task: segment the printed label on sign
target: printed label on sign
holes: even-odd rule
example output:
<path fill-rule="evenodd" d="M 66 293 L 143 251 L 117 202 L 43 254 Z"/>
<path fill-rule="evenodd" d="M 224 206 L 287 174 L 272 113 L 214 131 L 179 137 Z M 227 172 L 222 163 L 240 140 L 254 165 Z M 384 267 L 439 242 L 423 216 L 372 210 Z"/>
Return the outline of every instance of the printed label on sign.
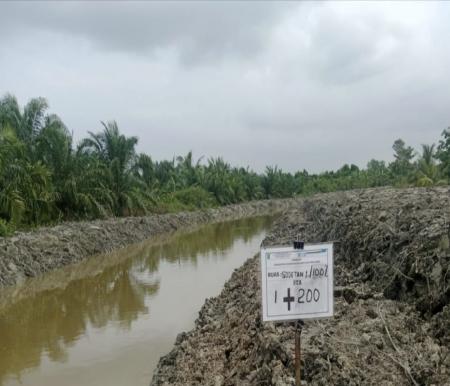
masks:
<path fill-rule="evenodd" d="M 274 321 L 298 319 L 311 319 L 331 317 L 333 313 L 334 300 L 333 275 L 333 244 L 315 244 L 313 245 L 305 245 L 303 249 L 294 249 L 290 247 L 268 248 L 261 248 L 262 298 L 263 321 Z"/>

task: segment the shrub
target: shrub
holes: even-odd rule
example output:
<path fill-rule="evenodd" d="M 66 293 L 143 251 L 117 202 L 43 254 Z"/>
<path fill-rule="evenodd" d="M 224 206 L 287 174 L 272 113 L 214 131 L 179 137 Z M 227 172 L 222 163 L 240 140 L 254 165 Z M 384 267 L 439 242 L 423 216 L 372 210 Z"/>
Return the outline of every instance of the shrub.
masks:
<path fill-rule="evenodd" d="M 196 186 L 192 186 L 181 190 L 177 191 L 173 193 L 173 198 L 183 204 L 194 209 L 195 208 L 201 208 L 199 209 L 214 207 L 218 205 L 217 201 L 211 193 L 200 187 Z"/>
<path fill-rule="evenodd" d="M 0 218 L 0 237 L 4 237 L 9 235 L 13 232 L 13 228 L 8 222 L 3 219 Z"/>

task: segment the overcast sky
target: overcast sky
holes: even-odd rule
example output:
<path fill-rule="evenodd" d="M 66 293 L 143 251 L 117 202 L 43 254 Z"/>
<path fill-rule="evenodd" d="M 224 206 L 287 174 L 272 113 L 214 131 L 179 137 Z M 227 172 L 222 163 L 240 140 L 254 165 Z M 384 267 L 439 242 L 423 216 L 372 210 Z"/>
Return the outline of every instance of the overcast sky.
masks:
<path fill-rule="evenodd" d="M 450 3 L 446 2 L 304 2 L 150 2 L 101 2 L 0 2 L 0 96 L 10 91 L 23 105 L 32 97 L 43 96 L 48 99 L 52 111 L 60 116 L 78 140 L 88 132 L 101 130 L 100 121 L 116 120 L 124 133 L 140 137 L 138 149 L 159 160 L 194 151 L 194 158 L 223 156 L 229 162 L 262 171 L 265 165 L 277 165 L 289 171 L 306 168 L 311 171 L 335 169 L 349 162 L 364 167 L 370 158 L 392 160 L 392 143 L 399 137 L 418 149 L 422 143 L 437 142 L 443 129 L 450 125 Z"/>

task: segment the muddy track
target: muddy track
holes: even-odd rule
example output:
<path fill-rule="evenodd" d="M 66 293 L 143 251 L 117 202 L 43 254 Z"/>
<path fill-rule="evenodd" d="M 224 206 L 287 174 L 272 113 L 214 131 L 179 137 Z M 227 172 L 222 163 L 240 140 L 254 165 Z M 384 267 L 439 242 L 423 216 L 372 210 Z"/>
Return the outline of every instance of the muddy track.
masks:
<path fill-rule="evenodd" d="M 64 223 L 54 227 L 42 227 L 35 231 L 25 233 L 17 232 L 11 237 L 4 238 L 0 236 L 0 287 L 8 286 L 22 283 L 26 278 L 35 276 L 85 259 L 90 256 L 109 252 L 132 243 L 143 241 L 153 236 L 168 233 L 180 229 L 194 228 L 205 224 L 279 212 L 295 205 L 296 200 L 288 199 L 284 200 L 264 200 L 200 211 L 141 217 L 118 218 L 85 222 L 76 222 Z"/>
<path fill-rule="evenodd" d="M 264 242 L 268 245 L 289 244 L 299 233 L 306 242 L 335 240 L 335 317 L 326 320 L 306 322 L 302 336 L 304 380 L 311 385 L 450 385 L 450 196 L 448 188 L 433 189 L 378 189 L 321 195 L 299 202 L 297 209 L 280 218 Z M 161 359 L 153 376 L 152 385 L 294 385 L 293 358 L 294 329 L 290 323 L 261 323 L 259 261 L 256 255 L 234 273 L 219 296 L 207 300 L 201 310 L 193 330 L 179 335 L 172 351 Z"/>

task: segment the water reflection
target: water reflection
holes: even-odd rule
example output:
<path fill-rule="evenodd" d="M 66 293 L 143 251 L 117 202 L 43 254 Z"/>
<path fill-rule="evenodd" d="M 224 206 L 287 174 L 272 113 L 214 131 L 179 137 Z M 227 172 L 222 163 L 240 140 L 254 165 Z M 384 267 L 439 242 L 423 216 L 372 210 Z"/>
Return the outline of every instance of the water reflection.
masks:
<path fill-rule="evenodd" d="M 89 327 L 100 329 L 111 323 L 124 330 L 130 329 L 133 323 L 139 316 L 150 312 L 145 300 L 158 292 L 163 277 L 159 277 L 158 270 L 161 262 L 169 262 L 173 264 L 189 264 L 195 266 L 200 255 L 209 259 L 218 259 L 239 239 L 247 241 L 267 228 L 273 219 L 267 217 L 261 217 L 207 226 L 195 232 L 175 235 L 128 247 L 118 252 L 93 258 L 80 264 L 50 273 L 44 277 L 30 280 L 21 287 L 13 288 L 0 292 L 0 385 L 13 374 L 19 379 L 24 369 L 40 366 L 44 354 L 52 361 L 63 362 L 67 360 L 67 349 L 76 343 Z"/>

